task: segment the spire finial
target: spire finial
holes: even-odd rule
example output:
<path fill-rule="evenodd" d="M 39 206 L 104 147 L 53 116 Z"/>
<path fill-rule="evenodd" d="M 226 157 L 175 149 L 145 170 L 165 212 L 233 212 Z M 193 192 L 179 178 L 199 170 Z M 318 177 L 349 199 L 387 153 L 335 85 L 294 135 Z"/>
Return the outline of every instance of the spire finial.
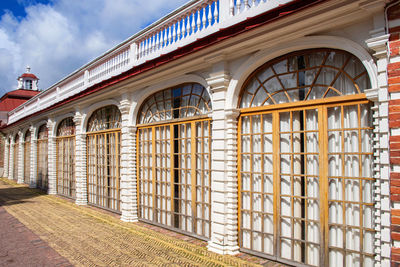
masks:
<path fill-rule="evenodd" d="M 29 64 L 26 68 L 26 72 L 29 73 L 30 73 L 31 68 L 30 68 Z"/>

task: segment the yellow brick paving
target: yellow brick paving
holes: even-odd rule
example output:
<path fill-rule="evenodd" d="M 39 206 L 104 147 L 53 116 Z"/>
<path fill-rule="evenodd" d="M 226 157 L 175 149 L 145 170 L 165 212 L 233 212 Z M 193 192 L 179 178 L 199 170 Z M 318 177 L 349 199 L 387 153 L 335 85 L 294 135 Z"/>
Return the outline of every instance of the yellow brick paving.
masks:
<path fill-rule="evenodd" d="M 59 253 L 70 261 L 74 266 L 261 266 L 233 256 L 224 256 L 210 252 L 205 248 L 146 228 L 133 223 L 125 223 L 114 217 L 94 209 L 79 206 L 57 197 L 41 194 L 36 191 L 0 177 L 0 205 L 4 206 L 6 210 L 44 240 Z"/>

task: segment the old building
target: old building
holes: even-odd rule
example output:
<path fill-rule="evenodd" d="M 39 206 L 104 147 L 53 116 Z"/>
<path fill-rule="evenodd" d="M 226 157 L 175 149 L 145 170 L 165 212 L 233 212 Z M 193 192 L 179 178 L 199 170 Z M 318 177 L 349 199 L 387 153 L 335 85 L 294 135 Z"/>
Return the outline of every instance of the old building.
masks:
<path fill-rule="evenodd" d="M 37 85 L 39 79 L 35 75 L 30 72 L 30 67 L 27 67 L 26 72 L 21 75 L 18 79 L 18 85 L 16 89 L 8 92 L 0 98 L 0 127 L 5 126 L 8 120 L 8 113 L 39 93 Z M 5 145 L 5 138 L 0 138 L 0 155 L 5 155 L 4 154 L 5 150 L 4 143 Z M 2 156 L 0 158 L 0 174 L 3 175 L 4 171 L 4 161 L 9 159 Z"/>
<path fill-rule="evenodd" d="M 218 253 L 233 254 L 243 251 L 285 263 L 304 266 L 389 266 L 400 260 L 400 210 L 399 110 L 400 102 L 400 57 L 399 52 L 400 6 L 398 1 L 370 0 L 339 1 L 335 0 L 259 0 L 247 1 L 212 0 L 190 2 L 166 16 L 8 113 L 8 124 L 1 129 L 5 136 L 5 177 L 74 199 L 78 205 L 93 205 L 121 214 L 121 219 L 128 222 L 143 221 L 207 240 L 209 249 Z"/>

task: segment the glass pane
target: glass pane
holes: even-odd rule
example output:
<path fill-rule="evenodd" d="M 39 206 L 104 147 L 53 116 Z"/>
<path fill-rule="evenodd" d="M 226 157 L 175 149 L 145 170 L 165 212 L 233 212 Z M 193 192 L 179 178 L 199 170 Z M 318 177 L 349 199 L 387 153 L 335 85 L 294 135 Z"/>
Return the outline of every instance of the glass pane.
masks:
<path fill-rule="evenodd" d="M 256 71 L 246 83 L 243 88 L 241 93 L 239 107 L 244 108 L 283 103 L 301 101 L 308 99 L 320 99 L 330 97 L 363 93 L 366 88 L 369 88 L 369 80 L 365 68 L 359 59 L 345 51 L 329 49 L 319 49 L 317 50 L 307 50 L 296 52 L 268 62 Z"/>
<path fill-rule="evenodd" d="M 140 108 L 138 122 L 139 124 L 143 124 L 160 121 L 164 121 L 174 119 L 190 117 L 206 114 L 211 110 L 211 100 L 207 91 L 204 87 L 198 84 L 185 84 L 180 86 L 164 90 L 156 93 L 147 98 Z"/>

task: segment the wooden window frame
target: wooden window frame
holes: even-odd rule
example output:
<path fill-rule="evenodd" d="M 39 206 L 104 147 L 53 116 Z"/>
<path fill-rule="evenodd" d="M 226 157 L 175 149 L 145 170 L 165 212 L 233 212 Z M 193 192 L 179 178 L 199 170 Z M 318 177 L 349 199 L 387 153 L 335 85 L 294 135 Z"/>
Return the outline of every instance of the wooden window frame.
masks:
<path fill-rule="evenodd" d="M 318 109 L 319 141 L 319 159 L 320 163 L 319 170 L 319 192 L 321 212 L 320 221 L 320 266 L 327 266 L 329 262 L 329 224 L 328 220 L 329 216 L 329 203 L 333 201 L 328 199 L 329 188 L 328 187 L 329 178 L 328 173 L 328 133 L 327 110 L 332 107 L 371 104 L 366 98 L 365 94 L 357 94 L 330 98 L 304 101 L 241 109 L 241 113 L 238 122 L 238 226 L 240 250 L 266 258 L 298 266 L 310 266 L 300 262 L 288 260 L 281 257 L 278 239 L 280 235 L 280 222 L 278 217 L 280 216 L 280 204 L 279 195 L 281 195 L 280 188 L 280 148 L 279 113 L 313 109 Z M 242 180 L 241 175 L 242 165 L 242 118 L 248 116 L 262 115 L 264 114 L 272 114 L 273 118 L 273 188 L 273 217 L 274 233 L 273 256 L 260 252 L 242 248 Z M 360 245 L 360 252 L 356 252 L 362 257 L 364 256 L 373 257 L 373 254 L 369 254 L 362 251 L 363 245 L 363 240 L 361 236 Z M 360 229 L 366 229 L 362 227 L 362 212 L 360 212 Z M 361 182 L 365 178 L 353 177 Z M 361 205 L 374 205 L 360 201 Z M 353 253 L 345 248 L 341 249 L 347 253 Z M 367 231 L 375 232 L 373 227 Z M 365 180 L 374 180 L 374 178 L 366 178 Z M 360 116 L 358 116 L 359 124 L 360 126 Z M 367 130 L 373 130 L 372 126 Z M 358 132 L 364 129 L 358 128 Z M 368 155 L 374 155 L 371 151 Z M 360 110 L 358 110 L 358 115 L 360 114 Z M 343 126 L 342 122 L 342 130 L 344 131 Z M 344 256 L 344 264 L 346 258 Z M 360 134 L 358 138 L 360 141 Z M 345 228 L 349 226 L 342 226 Z"/>
<path fill-rule="evenodd" d="M 139 216 L 139 220 L 166 228 L 205 240 L 209 240 L 210 236 L 200 235 L 196 234 L 197 230 L 197 223 L 200 222 L 202 228 L 201 233 L 206 233 L 205 224 L 209 223 L 209 235 L 211 235 L 211 119 L 207 116 L 198 116 L 188 119 L 176 119 L 169 123 L 159 122 L 148 124 L 138 125 L 136 144 L 137 150 L 137 193 Z M 171 221 L 172 225 L 167 225 L 157 222 L 156 217 L 156 210 L 160 208 L 156 204 L 157 195 L 156 190 L 156 159 L 156 144 L 160 139 L 156 139 L 156 127 L 169 127 L 170 138 L 169 142 L 170 146 L 170 152 L 169 183 L 171 192 L 170 199 L 170 210 L 166 209 L 165 212 L 171 214 Z M 172 159 L 184 152 L 175 151 L 175 147 L 174 142 L 181 140 L 182 136 L 177 138 L 174 136 L 175 126 L 187 125 L 190 124 L 190 152 L 186 151 L 186 154 L 190 154 L 190 167 L 186 166 L 186 170 L 190 168 L 190 201 L 187 196 L 178 199 L 185 202 L 191 201 L 191 215 L 186 215 L 181 212 L 177 214 L 174 207 L 176 198 L 174 190 L 176 185 L 175 178 L 175 170 L 182 170 L 182 168 L 177 167 Z M 152 206 L 147 207 L 148 212 L 152 211 L 152 220 L 145 219 L 141 212 L 142 205 L 141 200 L 141 168 L 146 167 L 141 165 L 141 155 L 140 132 L 151 128 L 151 135 L 146 142 L 151 142 L 152 178 Z M 196 191 L 199 186 L 196 181 L 196 174 L 197 170 L 196 155 L 199 153 L 207 154 L 204 151 L 204 138 L 208 138 L 208 166 L 205 166 L 204 157 L 201 158 L 200 169 L 204 170 L 201 175 L 204 184 L 204 171 L 208 171 L 208 204 L 204 198 L 202 201 L 198 201 Z M 197 151 L 196 130 L 196 123 L 202 123 L 201 129 L 203 130 L 204 123 L 208 123 L 208 136 L 202 137 L 201 146 L 202 152 Z M 179 225 L 182 225 L 181 216 L 191 217 L 192 227 L 192 231 L 189 231 L 186 224 L 186 231 L 174 226 L 175 215 L 179 217 Z M 201 212 L 203 217 L 198 216 L 196 204 L 201 203 Z M 202 198 L 204 197 L 204 186 L 200 186 Z M 208 215 L 205 214 L 205 205 L 208 205 Z"/>
<path fill-rule="evenodd" d="M 112 129 L 87 133 L 86 137 L 87 151 L 87 181 L 88 203 L 91 205 L 117 213 L 121 214 L 120 172 L 121 128 Z M 106 187 L 101 187 L 99 180 L 102 176 L 99 172 L 99 168 L 105 168 L 109 169 L 111 166 L 115 171 L 115 187 L 109 186 L 108 179 Z M 115 158 L 113 164 L 99 165 L 99 157 L 106 157 L 108 162 L 108 155 Z M 115 138 L 115 151 L 109 154 L 109 150 L 107 140 L 113 137 Z M 100 155 L 97 142 L 99 138 L 104 138 L 103 146 L 101 151 L 106 151 L 106 155 Z M 107 189 L 107 194 L 100 195 L 100 191 L 105 192 L 104 188 L 108 187 L 115 193 L 114 198 L 110 196 Z M 89 168 L 93 168 L 95 173 L 93 178 L 96 183 L 91 183 L 91 180 Z M 93 149 L 94 155 L 92 153 L 90 145 L 93 138 L 95 144 L 94 151 Z M 90 157 L 94 157 L 94 160 L 93 164 Z M 92 196 L 95 201 L 90 201 Z M 96 188 L 96 192 L 92 191 Z M 113 206 L 117 208 L 109 207 Z"/>
<path fill-rule="evenodd" d="M 75 199 L 76 197 L 76 188 L 75 165 L 75 149 L 76 145 L 75 130 L 75 124 L 72 117 L 67 117 L 60 122 L 57 129 L 56 146 L 56 184 L 57 194 L 68 198 Z M 62 156 L 60 158 L 60 152 Z"/>

